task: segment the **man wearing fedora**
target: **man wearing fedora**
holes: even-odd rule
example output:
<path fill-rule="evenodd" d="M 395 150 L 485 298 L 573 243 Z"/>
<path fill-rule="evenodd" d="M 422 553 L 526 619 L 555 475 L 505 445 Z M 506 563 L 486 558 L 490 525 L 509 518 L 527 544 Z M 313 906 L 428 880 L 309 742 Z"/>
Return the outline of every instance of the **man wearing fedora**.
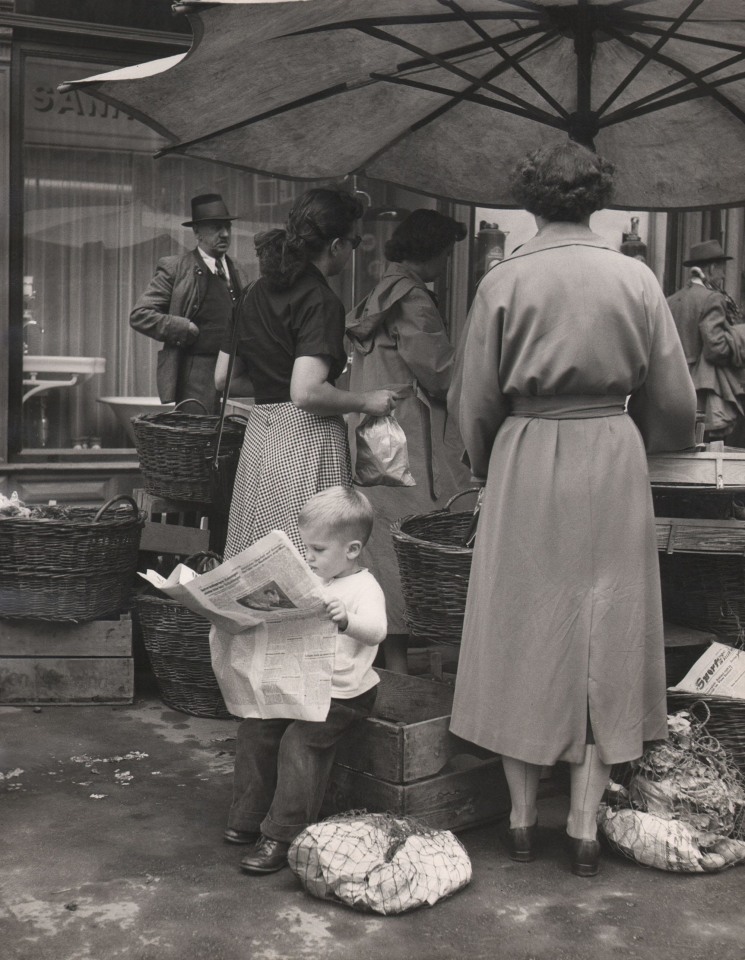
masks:
<path fill-rule="evenodd" d="M 220 194 L 211 193 L 194 197 L 191 202 L 191 218 L 182 225 L 192 227 L 197 243 L 197 248 L 187 254 L 164 257 L 158 262 L 156 273 L 130 314 L 130 324 L 135 330 L 163 343 L 157 359 L 157 386 L 161 402 L 166 403 L 188 399 L 199 400 L 210 415 L 218 412 L 218 397 L 214 384 L 214 373 L 217 357 L 232 315 L 233 307 L 247 281 L 246 276 L 226 254 L 230 244 L 232 221 L 237 218 L 230 215 Z"/>
<path fill-rule="evenodd" d="M 745 321 L 735 303 L 723 290 L 726 261 L 731 259 L 716 240 L 707 240 L 691 246 L 688 257 L 682 264 L 690 268 L 689 282 L 669 298 L 668 302 L 679 333 L 697 394 L 699 412 L 705 414 L 704 437 L 706 441 L 722 440 L 732 432 L 745 410 Z"/>

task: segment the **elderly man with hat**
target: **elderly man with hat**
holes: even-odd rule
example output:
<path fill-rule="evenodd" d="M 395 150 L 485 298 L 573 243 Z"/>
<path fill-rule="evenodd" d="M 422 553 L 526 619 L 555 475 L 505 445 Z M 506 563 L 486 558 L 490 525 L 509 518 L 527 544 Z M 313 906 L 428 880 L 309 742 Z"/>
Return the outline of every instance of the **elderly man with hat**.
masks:
<path fill-rule="evenodd" d="M 705 414 L 704 440 L 722 440 L 732 432 L 739 418 L 745 411 L 745 323 L 736 303 L 723 291 L 726 261 L 731 259 L 716 240 L 708 240 L 693 245 L 683 265 L 691 268 L 688 283 L 669 298 L 668 302 L 679 333 L 697 394 L 699 412 Z"/>
<path fill-rule="evenodd" d="M 157 361 L 157 384 L 160 400 L 164 403 L 189 399 L 199 400 L 211 415 L 218 411 L 218 397 L 214 383 L 214 373 L 217 357 L 232 315 L 233 307 L 247 281 L 245 275 L 226 254 L 230 244 L 232 222 L 236 217 L 230 215 L 221 195 L 212 193 L 194 197 L 191 202 L 192 216 L 183 225 L 192 227 L 197 243 L 196 249 L 185 254 L 165 257 L 158 262 L 156 273 L 130 314 L 130 324 L 135 330 L 163 343 Z"/>

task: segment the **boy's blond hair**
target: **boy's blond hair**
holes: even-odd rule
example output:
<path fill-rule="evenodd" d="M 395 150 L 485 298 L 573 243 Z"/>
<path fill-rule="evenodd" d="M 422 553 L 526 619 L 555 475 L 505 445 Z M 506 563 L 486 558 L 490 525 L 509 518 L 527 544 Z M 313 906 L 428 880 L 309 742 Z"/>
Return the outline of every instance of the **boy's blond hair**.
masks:
<path fill-rule="evenodd" d="M 368 499 L 355 488 L 338 485 L 326 489 L 316 494 L 308 500 L 300 512 L 298 519 L 298 526 L 314 523 L 321 525 L 334 535 L 360 541 L 364 547 L 369 538 L 373 528 L 374 514 L 373 509 Z"/>

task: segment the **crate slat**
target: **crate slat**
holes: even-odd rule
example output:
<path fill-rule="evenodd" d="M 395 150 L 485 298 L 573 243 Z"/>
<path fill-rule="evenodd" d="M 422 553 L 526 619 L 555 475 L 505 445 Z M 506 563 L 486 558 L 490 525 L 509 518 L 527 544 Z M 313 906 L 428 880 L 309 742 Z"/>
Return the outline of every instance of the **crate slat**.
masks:
<path fill-rule="evenodd" d="M 500 759 L 495 758 L 483 761 L 475 761 L 469 767 L 449 771 L 408 784 L 393 784 L 354 770 L 334 764 L 322 811 L 324 816 L 353 809 L 365 809 L 370 812 L 386 812 L 417 818 L 432 828 L 456 830 L 483 824 L 506 816 L 510 809 L 509 794 Z"/>
<path fill-rule="evenodd" d="M 132 657 L 61 658 L 53 657 L 0 657 L 0 704 L 82 704 L 131 703 L 134 695 L 134 662 Z"/>
<path fill-rule="evenodd" d="M 653 485 L 690 485 L 719 488 L 730 487 L 745 487 L 745 451 L 737 452 L 732 448 L 721 451 L 674 452 L 648 455 L 647 459 L 650 480 Z"/>
<path fill-rule="evenodd" d="M 745 555 L 745 521 L 732 519 L 718 520 L 711 519 L 667 518 L 656 517 L 655 522 L 658 551 L 669 553 L 679 552 L 696 553 L 715 553 Z"/>
<path fill-rule="evenodd" d="M 123 614 L 117 618 L 96 620 L 80 623 L 28 620 L 0 620 L 0 657 L 43 657 L 47 656 L 66 657 L 127 657 L 132 655 L 132 622 L 129 614 Z"/>

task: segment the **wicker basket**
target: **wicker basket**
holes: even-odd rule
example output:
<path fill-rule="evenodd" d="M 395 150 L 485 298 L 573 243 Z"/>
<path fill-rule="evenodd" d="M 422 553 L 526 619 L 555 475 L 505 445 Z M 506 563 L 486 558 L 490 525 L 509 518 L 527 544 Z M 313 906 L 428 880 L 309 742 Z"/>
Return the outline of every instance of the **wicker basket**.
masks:
<path fill-rule="evenodd" d="M 745 557 L 734 555 L 672 553 L 659 555 L 664 616 L 668 620 L 715 633 L 723 642 L 745 649 Z"/>
<path fill-rule="evenodd" d="M 210 461 L 214 454 L 219 417 L 205 414 L 186 413 L 178 408 L 184 404 L 198 401 L 183 401 L 173 411 L 142 415 L 132 420 L 138 454 L 146 492 L 152 495 L 174 500 L 210 504 L 214 502 L 229 505 L 237 466 L 246 426 L 245 418 L 238 416 L 225 417 L 217 469 L 211 468 Z"/>
<path fill-rule="evenodd" d="M 413 636 L 435 642 L 458 644 L 461 638 L 473 549 L 462 546 L 474 516 L 472 511 L 452 513 L 450 508 L 457 499 L 469 493 L 478 494 L 478 489 L 469 490 L 457 494 L 449 500 L 445 508 L 428 514 L 405 517 L 392 524 L 391 531 L 398 563 L 406 609 L 404 619 Z"/>
<path fill-rule="evenodd" d="M 668 712 L 673 713 L 680 710 L 686 710 L 692 713 L 705 725 L 706 732 L 717 739 L 725 750 L 729 752 L 741 773 L 745 774 L 745 700 L 705 695 L 668 691 Z"/>
<path fill-rule="evenodd" d="M 230 717 L 212 669 L 209 642 L 210 623 L 176 601 L 155 596 L 141 595 L 135 601 L 135 608 L 142 630 L 143 639 L 163 701 L 174 709 L 194 716 L 225 719 Z"/>
<path fill-rule="evenodd" d="M 118 612 L 128 605 L 137 564 L 140 537 L 145 518 L 131 497 L 123 495 L 112 499 L 98 510 L 91 508 L 70 508 L 65 519 L 0 517 L 0 617 L 8 619 L 36 619 L 58 621 L 88 621 Z"/>

